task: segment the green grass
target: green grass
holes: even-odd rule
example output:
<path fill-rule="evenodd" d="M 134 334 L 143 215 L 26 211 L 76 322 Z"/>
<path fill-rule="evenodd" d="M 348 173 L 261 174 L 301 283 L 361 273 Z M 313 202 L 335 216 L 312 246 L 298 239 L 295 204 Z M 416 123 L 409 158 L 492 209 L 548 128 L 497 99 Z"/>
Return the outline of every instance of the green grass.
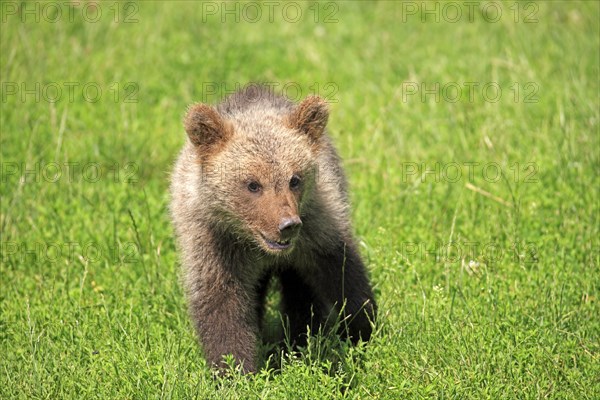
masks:
<path fill-rule="evenodd" d="M 599 5 L 595 1 L 519 3 L 503 3 L 503 16 L 496 24 L 485 20 L 477 6 L 471 23 L 465 16 L 456 24 L 408 14 L 398 2 L 320 4 L 317 23 L 314 3 L 302 3 L 303 19 L 294 23 L 283 20 L 279 4 L 270 23 L 266 9 L 257 23 L 204 14 L 199 2 L 138 2 L 137 22 L 125 23 L 123 14 L 137 9 L 122 4 L 119 24 L 114 22 L 115 3 L 104 3 L 98 23 L 86 21 L 77 7 L 70 22 L 68 7 L 61 2 L 63 16 L 55 24 L 29 16 L 24 23 L 2 2 L 1 49 L 2 261 L 0 269 L 0 398 L 381 398 L 600 399 L 599 158 Z M 213 382 L 189 320 L 180 283 L 177 252 L 167 214 L 169 170 L 184 139 L 181 118 L 187 105 L 200 99 L 215 103 L 226 91 L 250 81 L 297 83 L 305 95 L 318 89 L 333 101 L 329 129 L 345 161 L 351 187 L 354 227 L 371 274 L 380 308 L 376 334 L 368 345 L 352 349 L 329 338 L 317 338 L 295 359 L 284 358 L 280 369 L 265 368 L 257 376 Z M 452 84 L 495 82 L 503 91 L 497 102 L 484 98 L 480 89 L 453 102 Z M 406 93 L 423 82 L 429 89 L 450 84 L 439 98 Z M 89 82 L 104 90 L 97 103 L 84 100 L 81 88 Z M 51 103 L 43 97 L 53 97 L 53 82 L 64 90 L 61 99 Z M 220 84 L 215 94 L 203 92 L 203 81 Z M 43 94 L 23 94 L 21 84 L 34 89 L 37 82 Z M 80 82 L 70 100 L 65 82 Z M 454 177 L 453 161 L 463 168 L 460 180 Z M 444 172 L 422 175 L 437 164 Z M 522 20 L 534 10 L 537 23 Z M 478 163 L 470 177 L 467 163 Z M 332 10 L 337 22 L 324 21 Z M 95 165 L 103 170 L 96 179 Z"/>

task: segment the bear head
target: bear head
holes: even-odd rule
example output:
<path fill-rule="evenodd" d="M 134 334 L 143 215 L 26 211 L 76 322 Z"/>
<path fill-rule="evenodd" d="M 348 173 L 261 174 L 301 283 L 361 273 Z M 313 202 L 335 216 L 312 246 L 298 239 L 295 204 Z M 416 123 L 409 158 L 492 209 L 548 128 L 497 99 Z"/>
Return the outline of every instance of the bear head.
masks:
<path fill-rule="evenodd" d="M 320 152 L 324 146 L 326 126 L 329 114 L 327 103 L 318 96 L 310 96 L 296 106 L 290 103 L 284 107 L 275 107 L 270 103 L 258 102 L 233 112 L 203 104 L 197 104 L 190 107 L 184 119 L 185 130 L 199 162 L 200 183 L 204 201 L 210 203 L 211 215 L 220 225 L 240 239 L 267 253 L 277 255 L 290 254 L 302 229 L 304 212 L 314 196 L 317 184 Z"/>

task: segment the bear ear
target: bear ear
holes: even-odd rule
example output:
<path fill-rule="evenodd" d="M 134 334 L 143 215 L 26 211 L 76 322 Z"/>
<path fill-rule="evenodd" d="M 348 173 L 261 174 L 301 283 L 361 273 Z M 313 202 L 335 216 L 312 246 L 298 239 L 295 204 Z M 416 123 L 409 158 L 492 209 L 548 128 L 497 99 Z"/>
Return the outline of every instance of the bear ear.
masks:
<path fill-rule="evenodd" d="M 232 136 L 232 129 L 229 123 L 223 119 L 219 113 L 212 107 L 201 103 L 190 105 L 184 119 L 184 125 L 187 135 L 194 146 L 204 151 L 209 151 L 214 149 L 225 143 Z"/>
<path fill-rule="evenodd" d="M 323 134 L 328 120 L 329 114 L 328 104 L 325 100 L 318 96 L 312 96 L 308 97 L 299 104 L 290 114 L 287 119 L 287 124 L 290 128 L 298 130 L 308 135 L 312 142 L 316 142 Z"/>

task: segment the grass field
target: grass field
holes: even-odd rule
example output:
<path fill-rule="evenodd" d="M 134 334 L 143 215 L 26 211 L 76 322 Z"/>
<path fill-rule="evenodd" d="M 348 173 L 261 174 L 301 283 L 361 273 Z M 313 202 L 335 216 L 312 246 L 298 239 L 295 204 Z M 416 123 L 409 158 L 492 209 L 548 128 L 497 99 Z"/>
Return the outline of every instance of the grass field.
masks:
<path fill-rule="evenodd" d="M 239 4 L 183 2 L 80 3 L 2 2 L 1 48 L 1 165 L 0 398 L 267 398 L 600 399 L 599 140 L 599 2 L 593 1 L 474 3 L 373 2 Z M 184 138 L 181 119 L 188 104 L 198 101 L 217 102 L 223 95 L 251 81 L 276 82 L 275 90 L 297 99 L 316 92 L 331 101 L 330 133 L 343 156 L 351 188 L 354 227 L 380 304 L 376 334 L 368 345 L 351 348 L 331 337 L 317 338 L 298 357 L 282 359 L 282 368 L 264 368 L 255 376 L 213 381 L 188 317 L 180 282 L 178 257 L 167 212 L 169 171 Z M 270 296 L 271 320 L 275 320 L 275 296 Z"/>

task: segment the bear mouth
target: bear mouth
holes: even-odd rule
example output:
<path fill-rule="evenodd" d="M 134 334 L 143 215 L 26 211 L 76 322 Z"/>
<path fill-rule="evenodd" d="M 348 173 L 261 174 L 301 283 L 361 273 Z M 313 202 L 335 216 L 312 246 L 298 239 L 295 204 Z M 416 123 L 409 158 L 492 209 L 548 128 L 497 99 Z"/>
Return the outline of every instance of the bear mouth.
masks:
<path fill-rule="evenodd" d="M 267 246 L 270 250 L 278 251 L 282 251 L 288 249 L 293 246 L 292 245 L 291 240 L 279 241 L 274 241 L 267 238 L 262 234 L 261 235 L 262 237 Z"/>

